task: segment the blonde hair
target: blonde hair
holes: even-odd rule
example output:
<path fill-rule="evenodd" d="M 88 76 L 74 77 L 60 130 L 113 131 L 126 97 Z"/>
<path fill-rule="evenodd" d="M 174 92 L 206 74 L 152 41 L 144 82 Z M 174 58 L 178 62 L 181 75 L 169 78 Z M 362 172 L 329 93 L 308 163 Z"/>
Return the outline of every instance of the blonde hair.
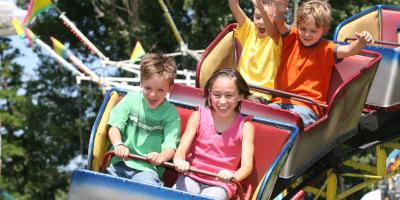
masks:
<path fill-rule="evenodd" d="M 305 2 L 298 9 L 296 22 L 298 25 L 309 20 L 311 17 L 314 21 L 316 26 L 319 27 L 323 27 L 326 33 L 329 29 L 332 21 L 331 14 L 331 7 L 327 0 L 310 0 Z"/>
<path fill-rule="evenodd" d="M 142 81 L 157 76 L 161 76 L 168 80 L 169 80 L 171 85 L 174 83 L 174 79 L 176 78 L 176 66 L 175 62 L 172 58 L 165 56 L 161 54 L 151 53 L 149 53 L 144 56 L 140 64 L 140 80 Z"/>

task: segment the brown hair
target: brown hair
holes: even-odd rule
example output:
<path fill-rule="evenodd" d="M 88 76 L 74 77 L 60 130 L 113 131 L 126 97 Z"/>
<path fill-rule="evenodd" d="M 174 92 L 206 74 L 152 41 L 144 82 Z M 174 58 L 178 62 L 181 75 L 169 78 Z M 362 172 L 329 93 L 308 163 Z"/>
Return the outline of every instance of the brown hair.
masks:
<path fill-rule="evenodd" d="M 331 13 L 331 7 L 329 3 L 325 0 L 311 0 L 304 2 L 299 8 L 297 14 L 297 25 L 301 24 L 303 22 L 307 21 L 311 18 L 315 20 L 315 25 L 318 27 L 323 27 L 325 32 L 329 30 L 331 22 L 332 22 Z"/>
<path fill-rule="evenodd" d="M 227 77 L 233 79 L 234 79 L 237 88 L 240 95 L 243 95 L 244 99 L 245 99 L 250 95 L 249 88 L 246 82 L 239 72 L 236 69 L 232 68 L 221 68 L 214 72 L 211 76 L 206 83 L 204 90 L 204 95 L 206 99 L 205 103 L 206 107 L 211 107 L 211 103 L 209 99 L 210 91 L 215 80 L 220 77 Z M 239 102 L 235 109 L 236 112 L 239 112 L 241 102 Z"/>
<path fill-rule="evenodd" d="M 142 81 L 151 78 L 155 76 L 162 76 L 166 79 L 170 81 L 171 84 L 173 84 L 176 77 L 176 66 L 175 62 L 172 58 L 165 56 L 161 54 L 151 53 L 149 53 L 144 56 L 140 64 L 140 80 Z"/>

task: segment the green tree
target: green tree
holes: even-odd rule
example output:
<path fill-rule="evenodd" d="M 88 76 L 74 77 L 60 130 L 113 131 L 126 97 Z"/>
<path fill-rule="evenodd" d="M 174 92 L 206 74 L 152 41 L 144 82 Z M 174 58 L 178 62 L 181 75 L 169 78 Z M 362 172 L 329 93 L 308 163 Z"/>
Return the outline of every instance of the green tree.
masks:
<path fill-rule="evenodd" d="M 62 69 L 57 69 L 57 63 L 37 49 L 41 62 L 36 72 L 37 78 L 24 83 L 20 81 L 22 66 L 9 67 L 15 57 L 2 59 L 1 70 L 1 83 L 7 83 L 7 88 L 0 91 L 0 118 L 4 127 L 1 131 L 4 132 L 3 175 L 0 179 L 1 187 L 20 199 L 52 199 L 65 197 L 69 183 L 70 171 L 62 169 L 75 157 L 82 154 L 86 154 L 90 129 L 102 98 L 100 87 L 87 82 L 77 85 L 75 78 L 69 72 Z M 131 0 L 117 0 L 113 1 L 99 0 L 82 1 L 78 0 L 59 0 L 55 3 L 97 47 L 112 60 L 127 60 L 136 41 L 139 39 L 147 52 L 162 52 L 169 53 L 179 50 L 179 45 L 175 39 L 157 1 Z M 227 0 L 220 1 L 206 0 L 164 0 L 184 40 L 190 49 L 205 49 L 223 28 L 234 21 L 230 13 Z M 99 63 L 97 58 L 88 53 L 87 49 L 65 28 L 58 16 L 57 9 L 51 9 L 40 15 L 31 27 L 34 32 L 44 41 L 49 44 L 49 37 L 54 36 L 61 41 L 68 43 L 68 47 L 80 58 L 92 68 L 98 68 Z M 332 2 L 334 22 L 330 34 L 326 37 L 331 38 L 335 26 L 344 19 L 370 6 L 377 4 L 395 4 L 397 0 L 373 1 L 340 0 Z M 196 64 L 194 60 L 178 58 L 179 67 L 194 69 Z M 252 13 L 252 6 L 251 1 L 241 1 L 241 5 L 250 18 Z M 2 48 L 1 55 L 12 55 L 10 44 L 3 39 L 6 46 Z M 19 5 L 26 8 L 29 0 L 18 0 Z M 115 73 L 127 76 L 131 74 L 119 72 Z M 22 91 L 26 97 L 22 97 L 18 91 Z M 14 70 L 14 74 L 10 76 L 10 70 Z"/>
<path fill-rule="evenodd" d="M 0 119 L 1 123 L 0 132 L 2 136 L 2 176 L 0 176 L 0 189 L 10 193 L 14 195 L 21 191 L 22 185 L 18 177 L 11 177 L 10 175 L 18 171 L 22 168 L 23 162 L 26 158 L 26 150 L 20 142 L 19 140 L 20 136 L 23 131 L 26 119 L 25 112 L 29 99 L 23 96 L 23 91 L 24 85 L 21 79 L 22 75 L 22 66 L 16 63 L 15 64 L 15 59 L 21 55 L 18 49 L 13 48 L 11 44 L 11 39 L 2 37 L 0 39 Z"/>

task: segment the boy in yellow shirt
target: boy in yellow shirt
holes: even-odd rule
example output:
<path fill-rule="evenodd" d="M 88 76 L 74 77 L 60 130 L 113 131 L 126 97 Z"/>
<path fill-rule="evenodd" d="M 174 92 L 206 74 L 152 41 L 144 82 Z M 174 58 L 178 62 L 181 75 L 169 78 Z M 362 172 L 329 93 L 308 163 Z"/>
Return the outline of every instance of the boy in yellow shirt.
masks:
<path fill-rule="evenodd" d="M 275 77 L 280 61 L 280 57 L 282 44 L 279 33 L 274 24 L 273 25 L 272 6 L 273 0 L 269 0 L 266 2 L 257 1 L 253 0 L 254 9 L 253 22 L 248 18 L 239 5 L 239 0 L 229 0 L 229 7 L 238 25 L 235 31 L 235 38 L 239 41 L 242 48 L 242 51 L 238 66 L 238 70 L 244 78 L 248 84 L 250 84 L 266 88 L 274 88 Z M 249 99 L 255 99 L 262 103 L 266 103 L 270 99 L 269 95 L 257 93 Z M 269 19 L 262 19 L 262 12 L 268 12 Z"/>

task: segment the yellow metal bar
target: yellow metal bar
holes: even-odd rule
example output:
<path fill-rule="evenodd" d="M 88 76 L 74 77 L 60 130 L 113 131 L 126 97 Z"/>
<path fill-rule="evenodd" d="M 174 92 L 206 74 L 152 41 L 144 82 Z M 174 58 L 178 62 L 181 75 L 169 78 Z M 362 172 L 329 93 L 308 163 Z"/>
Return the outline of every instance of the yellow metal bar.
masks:
<path fill-rule="evenodd" d="M 304 191 L 308 193 L 310 193 L 316 195 L 319 193 L 320 189 L 314 187 L 308 186 L 307 186 L 303 188 Z M 321 192 L 320 195 L 322 197 L 326 197 L 326 192 Z"/>
<path fill-rule="evenodd" d="M 348 160 L 343 163 L 346 166 L 352 167 L 352 168 L 365 171 L 373 174 L 376 174 L 376 167 L 370 165 L 364 164 L 359 163 L 351 160 Z"/>
<path fill-rule="evenodd" d="M 337 184 L 337 178 L 336 174 L 330 171 L 328 171 L 327 186 L 327 200 L 336 200 Z"/>
<path fill-rule="evenodd" d="M 366 180 L 366 181 L 359 184 L 349 189 L 344 191 L 341 193 L 337 195 L 337 199 L 344 199 L 350 195 L 366 187 L 379 181 L 380 180 L 373 179 L 375 180 Z"/>
<path fill-rule="evenodd" d="M 386 176 L 386 163 L 387 155 L 385 150 L 382 145 L 377 145 L 376 148 L 377 164 L 376 162 L 377 168 L 377 175 L 380 176 Z"/>
<path fill-rule="evenodd" d="M 372 179 L 382 180 L 385 177 L 381 176 L 371 175 L 358 174 L 348 173 L 343 173 L 345 174 L 340 174 L 340 176 L 347 177 L 363 178 Z"/>
<path fill-rule="evenodd" d="M 326 188 L 327 184 L 327 179 L 319 190 L 318 193 L 314 196 L 313 200 L 317 200 L 322 193 Z"/>
<path fill-rule="evenodd" d="M 181 47 L 183 47 L 185 44 L 171 16 L 168 9 L 163 0 L 160 0 L 158 1 L 163 11 L 169 25 L 173 33 L 173 34 Z"/>

